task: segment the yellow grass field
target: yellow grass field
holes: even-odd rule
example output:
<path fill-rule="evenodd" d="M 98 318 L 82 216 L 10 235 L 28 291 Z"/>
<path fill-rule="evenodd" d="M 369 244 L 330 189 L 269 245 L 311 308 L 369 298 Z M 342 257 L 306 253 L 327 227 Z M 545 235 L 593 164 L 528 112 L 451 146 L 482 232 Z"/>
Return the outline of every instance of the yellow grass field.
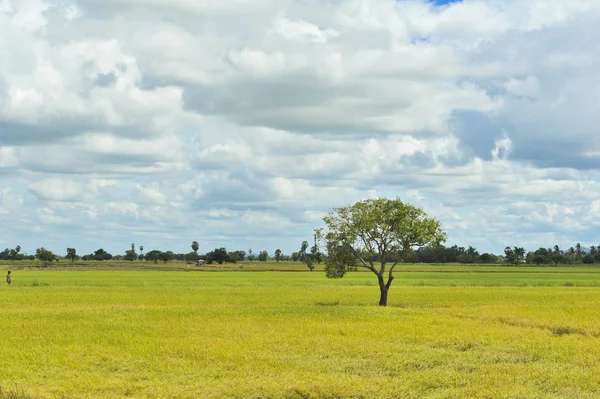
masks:
<path fill-rule="evenodd" d="M 600 398 L 600 270 L 593 268 L 411 267 L 398 275 L 391 289 L 388 308 L 377 307 L 378 291 L 374 277 L 367 273 L 353 273 L 341 280 L 327 280 L 322 272 L 287 272 L 144 270 L 46 270 L 13 268 L 13 285 L 0 284 L 0 398 L 455 398 Z"/>

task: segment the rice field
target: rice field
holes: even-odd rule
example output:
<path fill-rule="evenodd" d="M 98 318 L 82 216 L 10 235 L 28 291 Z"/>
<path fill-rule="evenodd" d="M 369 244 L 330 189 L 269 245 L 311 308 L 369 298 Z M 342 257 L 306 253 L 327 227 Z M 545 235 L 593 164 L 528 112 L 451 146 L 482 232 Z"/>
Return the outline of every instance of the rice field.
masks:
<path fill-rule="evenodd" d="M 0 284 L 0 398 L 466 398 L 600 398 L 600 268 L 537 268 L 437 266 L 404 266 L 391 288 L 388 308 L 377 307 L 378 291 L 374 277 L 368 273 L 353 273 L 340 280 L 329 280 L 320 272 L 254 272 L 246 270 L 158 270 L 88 270 L 13 268 L 13 285 Z"/>

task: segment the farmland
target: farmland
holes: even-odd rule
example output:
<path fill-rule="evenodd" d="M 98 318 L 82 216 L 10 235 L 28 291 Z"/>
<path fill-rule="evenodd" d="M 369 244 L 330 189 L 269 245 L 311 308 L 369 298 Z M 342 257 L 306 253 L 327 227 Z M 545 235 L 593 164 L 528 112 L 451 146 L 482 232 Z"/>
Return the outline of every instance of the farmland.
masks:
<path fill-rule="evenodd" d="M 243 271 L 232 265 L 201 268 L 177 263 L 150 265 L 143 263 L 95 265 L 61 263 L 60 268 L 41 268 L 34 265 L 0 265 L 0 270 L 13 269 L 13 285 L 0 284 L 0 385 L 4 396 L 40 398 L 154 397 L 209 398 L 415 398 L 488 397 L 591 398 L 600 396 L 600 321 L 600 269 L 579 267 L 528 267 L 403 265 L 391 290 L 388 308 L 377 307 L 378 291 L 374 277 L 366 272 L 351 273 L 341 280 L 327 280 L 322 272 L 310 272 L 296 264 L 246 264 Z"/>

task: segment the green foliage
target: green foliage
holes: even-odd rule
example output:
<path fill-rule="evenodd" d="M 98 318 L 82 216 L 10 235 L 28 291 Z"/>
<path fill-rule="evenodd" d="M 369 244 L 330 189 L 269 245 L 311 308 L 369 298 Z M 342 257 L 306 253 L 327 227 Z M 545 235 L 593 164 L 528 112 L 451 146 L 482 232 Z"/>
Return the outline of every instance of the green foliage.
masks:
<path fill-rule="evenodd" d="M 356 271 L 358 267 L 358 258 L 351 247 L 340 242 L 331 240 L 327 244 L 327 250 L 328 256 L 325 262 L 325 270 L 327 278 L 343 278 L 348 271 Z"/>
<path fill-rule="evenodd" d="M 71 262 L 74 262 L 78 257 L 78 255 L 76 253 L 76 249 L 74 248 L 67 248 L 66 259 L 71 260 Z"/>
<path fill-rule="evenodd" d="M 245 258 L 246 254 L 246 252 L 242 250 L 237 250 L 239 251 L 234 251 L 228 252 L 228 261 L 232 263 L 234 263 L 243 262 Z"/>
<path fill-rule="evenodd" d="M 587 254 L 583 257 L 582 262 L 585 264 L 594 264 L 595 262 L 594 256 L 590 254 Z"/>
<path fill-rule="evenodd" d="M 154 250 L 147 252 L 144 258 L 145 258 L 146 261 L 150 261 L 154 263 L 158 263 L 158 262 L 161 258 L 161 251 L 157 250 Z"/>
<path fill-rule="evenodd" d="M 194 262 L 200 258 L 200 257 L 197 253 L 192 251 L 184 255 L 184 259 L 188 261 L 194 261 Z"/>
<path fill-rule="evenodd" d="M 385 305 L 387 301 L 387 291 L 393 279 L 393 271 L 398 262 L 409 259 L 414 247 L 420 247 L 429 244 L 436 245 L 446 240 L 446 236 L 437 220 L 428 217 L 422 209 L 405 203 L 400 198 L 392 199 L 381 198 L 361 201 L 349 206 L 337 208 L 323 219 L 327 227 L 325 232 L 317 230 L 315 235 L 325 242 L 328 255 L 325 261 L 326 276 L 338 279 L 357 266 L 366 268 L 378 276 L 381 293 L 380 304 Z M 394 264 L 389 268 L 387 283 L 384 284 L 384 275 L 388 261 Z M 375 262 L 379 262 L 379 267 L 375 267 Z"/>
<path fill-rule="evenodd" d="M 134 249 L 130 249 L 132 250 L 127 250 L 125 255 L 123 259 L 127 261 L 134 261 L 138 258 L 137 254 Z"/>
<path fill-rule="evenodd" d="M 309 245 L 307 241 L 303 241 L 301 248 L 298 254 L 298 258 L 301 262 L 305 263 L 308 268 L 311 272 L 314 270 L 316 261 L 315 257 L 312 253 L 308 252 L 307 251 Z"/>
<path fill-rule="evenodd" d="M 525 252 L 524 248 L 515 246 L 514 248 L 507 246 L 504 251 L 505 255 L 505 258 L 508 263 L 514 264 L 518 264 L 522 263 L 525 259 Z"/>
<path fill-rule="evenodd" d="M 282 252 L 281 249 L 276 249 L 275 254 L 275 258 L 277 262 L 281 261 L 282 256 Z"/>
<path fill-rule="evenodd" d="M 47 266 L 47 264 L 54 261 L 56 257 L 55 256 L 52 252 L 48 250 L 43 247 L 36 249 L 36 257 L 39 261 L 43 262 L 44 266 Z"/>
<path fill-rule="evenodd" d="M 162 260 L 165 264 L 168 262 L 174 259 L 175 257 L 174 253 L 171 251 L 166 251 L 164 252 L 160 252 L 160 256 L 159 254 L 160 260 Z"/>
<path fill-rule="evenodd" d="M 259 261 L 264 262 L 268 260 L 269 258 L 268 252 L 265 250 L 264 250 L 259 253 L 258 258 Z"/>
<path fill-rule="evenodd" d="M 9 257 L 13 262 L 16 260 L 21 260 L 22 258 L 22 256 L 20 254 L 21 247 L 18 245 L 14 248 L 16 249 L 11 249 L 9 252 Z"/>
<path fill-rule="evenodd" d="M 197 254 L 197 253 L 199 249 L 199 243 L 197 241 L 193 241 L 191 245 L 192 250 Z"/>
<path fill-rule="evenodd" d="M 213 264 L 211 263 L 215 262 L 219 264 L 222 264 L 229 261 L 229 256 L 226 248 L 221 247 L 223 248 L 216 248 L 212 251 L 206 254 L 206 259 L 205 259 L 208 264 Z"/>
<path fill-rule="evenodd" d="M 84 260 L 88 260 L 101 261 L 111 260 L 113 257 L 110 253 L 106 252 L 103 248 L 101 248 L 97 250 L 93 253 L 94 254 L 84 255 L 82 259 Z"/>

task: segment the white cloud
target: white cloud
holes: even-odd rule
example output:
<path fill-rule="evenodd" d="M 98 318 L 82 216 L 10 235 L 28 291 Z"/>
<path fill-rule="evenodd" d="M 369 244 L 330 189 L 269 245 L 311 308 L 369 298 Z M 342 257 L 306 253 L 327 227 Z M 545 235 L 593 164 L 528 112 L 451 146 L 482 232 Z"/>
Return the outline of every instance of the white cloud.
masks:
<path fill-rule="evenodd" d="M 453 242 L 498 252 L 512 239 L 528 246 L 591 240 L 600 230 L 598 214 L 600 143 L 596 140 L 600 57 L 600 3 L 594 0 L 466 1 L 440 6 L 421 0 L 393 1 L 346 0 L 331 2 L 284 0 L 243 0 L 215 2 L 148 0 L 0 0 L 0 131 L 0 173 L 4 183 L 0 196 L 0 226 L 22 226 L 10 233 L 26 248 L 45 236 L 65 237 L 88 247 L 103 239 L 102 246 L 120 251 L 124 240 L 147 241 L 148 247 L 172 245 L 174 250 L 189 251 L 188 240 L 203 239 L 203 249 L 218 245 L 296 248 L 330 208 L 377 195 L 402 196 L 442 220 Z"/>
<path fill-rule="evenodd" d="M 28 188 L 40 199 L 44 200 L 61 201 L 78 201 L 87 193 L 84 184 L 70 180 L 66 180 L 59 178 L 49 178 L 31 183 Z"/>
<path fill-rule="evenodd" d="M 141 196 L 142 201 L 154 204 L 162 205 L 166 204 L 167 200 L 166 196 L 160 191 L 159 184 L 155 182 L 149 186 L 145 187 L 138 185 L 137 188 Z"/>
<path fill-rule="evenodd" d="M 275 29 L 283 38 L 290 40 L 305 40 L 316 43 L 325 43 L 331 37 L 335 37 L 339 36 L 339 32 L 334 29 L 322 29 L 315 25 L 309 22 L 301 20 L 293 20 L 286 18 L 280 18 L 275 23 Z"/>

